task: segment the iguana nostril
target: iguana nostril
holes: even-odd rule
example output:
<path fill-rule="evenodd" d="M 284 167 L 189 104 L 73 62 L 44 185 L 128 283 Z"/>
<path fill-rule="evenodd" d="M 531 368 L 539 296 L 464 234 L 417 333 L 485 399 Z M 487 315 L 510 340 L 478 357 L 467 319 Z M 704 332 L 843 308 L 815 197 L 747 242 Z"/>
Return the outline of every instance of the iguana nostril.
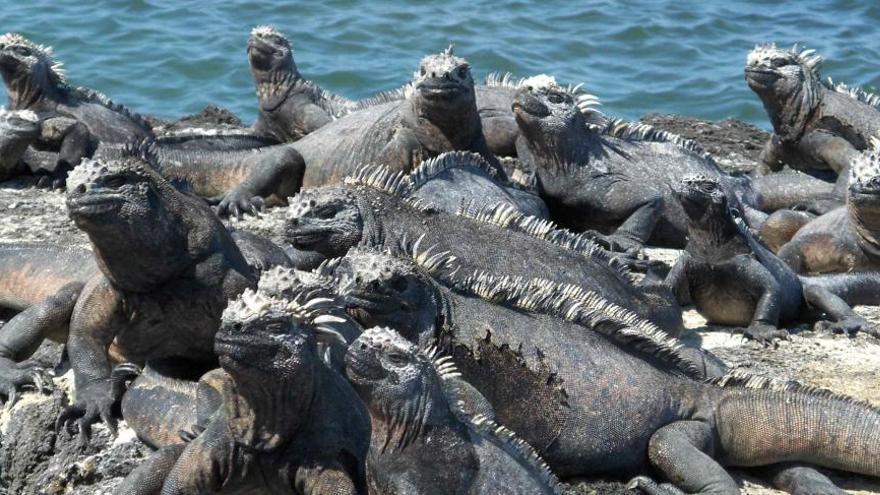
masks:
<path fill-rule="evenodd" d="M 76 187 L 76 192 L 79 194 L 84 194 L 86 191 L 86 187 L 84 184 L 80 184 L 80 185 Z"/>

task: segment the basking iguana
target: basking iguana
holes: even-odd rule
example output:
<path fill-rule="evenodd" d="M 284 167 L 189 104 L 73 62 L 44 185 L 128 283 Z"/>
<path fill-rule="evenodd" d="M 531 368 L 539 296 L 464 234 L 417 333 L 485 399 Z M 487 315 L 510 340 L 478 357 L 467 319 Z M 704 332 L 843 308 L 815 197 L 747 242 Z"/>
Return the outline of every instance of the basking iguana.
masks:
<path fill-rule="evenodd" d="M 880 433 L 880 411 L 864 403 L 819 390 L 732 373 L 709 383 L 688 378 L 701 375 L 698 364 L 682 354 L 680 346 L 643 320 L 594 293 L 542 280 L 515 279 L 460 271 L 446 290 L 433 283 L 430 272 L 454 270 L 455 262 L 445 253 L 425 249 L 411 252 L 421 272 L 398 261 L 383 264 L 380 253 L 353 253 L 322 268 L 334 276 L 348 300 L 349 312 L 365 325 L 386 325 L 401 331 L 410 340 L 428 341 L 433 335 L 441 352 L 453 358 L 464 379 L 491 403 L 496 419 L 537 449 L 557 475 L 562 477 L 608 475 L 623 477 L 647 472 L 652 466 L 686 493 L 737 495 L 740 488 L 721 466 L 758 466 L 784 462 L 799 462 L 876 476 L 880 475 L 877 438 Z M 825 479 L 815 478 L 812 493 L 839 493 Z M 635 482 L 653 494 L 682 494 L 677 490 L 663 491 L 641 477 Z M 472 393 L 460 398 L 469 407 Z"/>
<path fill-rule="evenodd" d="M 859 152 L 869 146 L 871 137 L 880 134 L 880 111 L 877 107 L 876 97 L 842 85 L 825 84 L 820 80 L 819 69 L 822 59 L 814 50 L 800 50 L 796 45 L 790 50 L 777 48 L 775 44 L 758 45 L 749 53 L 745 69 L 745 78 L 749 86 L 761 99 L 773 126 L 774 132 L 761 154 L 764 171 L 777 171 L 785 164 L 793 168 L 804 170 L 830 170 L 840 175 L 836 191 L 843 197 L 849 175 L 846 170 Z"/>
<path fill-rule="evenodd" d="M 305 171 L 301 187 L 312 187 L 336 182 L 353 172 L 363 164 L 383 164 L 395 171 L 409 171 L 423 161 L 447 151 L 470 151 L 478 153 L 501 172 L 497 159 L 490 152 L 486 144 L 475 102 L 473 81 L 469 65 L 464 59 L 454 56 L 450 50 L 425 57 L 404 99 L 365 107 L 342 117 L 289 145 L 302 155 Z"/>
<path fill-rule="evenodd" d="M 521 131 L 517 146 L 519 159 L 535 176 L 539 193 L 550 208 L 551 218 L 562 225 L 580 231 L 591 231 L 592 237 L 603 238 L 596 230 L 609 235 L 606 242 L 627 249 L 637 249 L 646 244 L 683 248 L 687 229 L 686 216 L 672 194 L 673 189 L 688 173 L 700 173 L 720 180 L 732 199 L 740 203 L 751 224 L 759 225 L 766 215 L 756 210 L 768 206 L 794 206 L 831 193 L 832 185 L 810 178 L 788 175 L 755 181 L 729 175 L 695 143 L 643 124 L 633 124 L 612 120 L 603 126 L 588 124 L 572 93 L 551 85 L 539 89 L 522 90 L 512 106 Z"/>
<path fill-rule="evenodd" d="M 378 327 L 367 330 L 350 346 L 346 356 L 346 374 L 365 403 L 370 414 L 372 431 L 366 463 L 367 483 L 370 493 L 391 493 L 403 495 L 432 494 L 472 494 L 495 493 L 518 494 L 556 494 L 558 482 L 532 448 L 520 440 L 509 430 L 482 416 L 471 417 L 462 413 L 454 395 L 447 394 L 448 381 L 456 381 L 457 373 L 448 358 L 438 358 L 429 350 L 421 350 L 392 329 Z"/>
<path fill-rule="evenodd" d="M 595 290 L 609 300 L 654 322 L 675 336 L 681 331 L 681 313 L 671 293 L 657 285 L 640 285 L 633 282 L 631 273 L 619 260 L 588 239 L 557 228 L 550 221 L 524 215 L 511 206 L 504 204 L 451 214 L 422 205 L 407 196 L 407 182 L 404 174 L 391 172 L 381 167 L 365 167 L 356 176 L 346 179 L 346 184 L 304 190 L 292 200 L 284 233 L 285 239 L 298 249 L 316 251 L 329 258 L 341 256 L 355 245 L 389 249 L 398 252 L 403 241 L 413 242 L 421 237 L 423 246 L 437 245 L 442 250 L 449 250 L 466 270 L 494 270 L 503 275 L 530 277 L 546 277 L 558 282 L 570 283 Z"/>
<path fill-rule="evenodd" d="M 25 152 L 31 144 L 39 138 L 41 131 L 41 124 L 36 114 L 29 111 L 9 111 L 0 109 L 0 181 L 4 181 L 26 172 L 31 172 L 27 167 L 23 159 Z"/>
<path fill-rule="evenodd" d="M 294 142 L 356 108 L 355 102 L 324 90 L 314 83 L 303 78 L 299 71 L 293 58 L 293 50 L 290 42 L 282 33 L 270 26 L 259 26 L 252 30 L 248 41 L 247 52 L 259 104 L 259 115 L 254 127 L 255 133 L 270 136 L 280 142 Z"/>
<path fill-rule="evenodd" d="M 198 198 L 179 192 L 144 161 L 135 157 L 117 160 L 85 161 L 71 172 L 68 179 L 67 208 L 72 220 L 90 239 L 99 271 L 86 282 L 71 316 L 68 351 L 75 378 L 76 402 L 59 419 L 59 423 L 78 416 L 82 440 L 86 440 L 91 425 L 100 419 L 112 423 L 111 408 L 119 397 L 110 377 L 109 348 L 135 364 L 155 359 L 178 359 L 192 362 L 194 367 L 216 364 L 213 345 L 221 314 L 228 301 L 256 283 L 256 279 L 230 235 L 207 205 Z"/>
<path fill-rule="evenodd" d="M 861 153 L 851 165 L 849 184 L 847 190 L 846 204 L 811 221 L 799 229 L 789 242 L 780 248 L 779 255 L 796 272 L 804 274 L 880 270 L 880 141 L 875 138 L 870 148 Z"/>
<path fill-rule="evenodd" d="M 829 313 L 838 328 L 849 333 L 869 326 L 868 322 L 845 305 L 841 306 L 838 298 L 827 298 L 825 292 L 806 289 L 807 281 L 799 278 L 792 269 L 756 240 L 749 230 L 730 208 L 726 194 L 718 180 L 702 176 L 689 176 L 684 178 L 677 194 L 688 219 L 688 245 L 668 275 L 665 284 L 678 295 L 680 302 L 692 301 L 699 312 L 711 323 L 736 326 L 747 336 L 762 341 L 768 341 L 775 337 L 787 337 L 787 332 L 778 327 L 783 323 L 804 317 L 807 306 Z"/>
<path fill-rule="evenodd" d="M 211 417 L 204 430 L 183 448 L 162 449 L 157 455 L 160 461 L 146 464 L 133 472 L 120 488 L 120 493 L 141 494 L 156 493 L 159 485 L 163 495 L 195 495 L 210 493 L 354 494 L 364 493 L 364 467 L 370 436 L 369 416 L 354 391 L 341 375 L 321 362 L 318 342 L 337 342 L 339 334 L 325 323 L 321 323 L 323 301 L 315 299 L 295 301 L 271 298 L 247 290 L 225 309 L 214 348 L 226 379 L 216 378 L 209 388 L 219 386 L 219 408 Z M 161 476 L 155 476 L 156 463 L 162 468 Z"/>
<path fill-rule="evenodd" d="M 67 131 L 58 133 L 52 143 L 44 143 L 58 149 L 79 148 L 79 159 L 88 155 L 89 140 L 84 141 L 80 127 L 72 124 L 80 123 L 85 126 L 88 134 L 103 143 L 121 143 L 148 138 L 153 135 L 152 129 L 144 118 L 111 101 L 105 96 L 91 89 L 70 86 L 59 62 L 54 60 L 51 48 L 35 44 L 16 33 L 8 33 L 0 37 L 0 72 L 5 83 L 11 110 L 31 110 L 44 119 L 59 117 L 70 119 L 71 123 Z M 78 162 L 68 163 L 74 167 Z"/>

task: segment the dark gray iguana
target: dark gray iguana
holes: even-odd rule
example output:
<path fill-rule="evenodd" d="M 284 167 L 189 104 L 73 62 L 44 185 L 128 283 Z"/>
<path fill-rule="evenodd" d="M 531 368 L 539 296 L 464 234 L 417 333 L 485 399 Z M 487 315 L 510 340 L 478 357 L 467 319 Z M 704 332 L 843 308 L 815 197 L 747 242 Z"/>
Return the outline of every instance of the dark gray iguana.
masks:
<path fill-rule="evenodd" d="M 332 270 L 349 299 L 350 312 L 365 325 L 388 325 L 410 335 L 435 334 L 440 351 L 454 359 L 463 379 L 489 401 L 498 420 L 538 450 L 556 474 L 563 477 L 608 474 L 621 477 L 645 472 L 652 466 L 687 494 L 739 495 L 739 487 L 721 466 L 758 466 L 784 462 L 800 462 L 875 476 L 879 476 L 880 411 L 864 403 L 811 388 L 730 374 L 709 384 L 685 377 L 700 373 L 695 363 L 681 354 L 679 346 L 645 322 L 595 295 L 540 280 L 527 281 L 481 274 L 463 275 L 445 298 L 431 287 L 429 277 L 380 263 L 375 253 L 366 256 L 355 252 L 323 269 Z M 424 270 L 451 270 L 447 254 L 426 250 L 413 252 Z M 827 480 L 816 479 L 810 490 L 795 493 L 839 493 Z M 642 477 L 635 482 L 653 494 L 680 494 L 684 492 L 659 490 Z"/>
<path fill-rule="evenodd" d="M 557 481 L 531 447 L 520 440 L 509 430 L 485 417 L 462 414 L 454 397 L 445 392 L 445 382 L 456 379 L 457 373 L 449 359 L 435 356 L 430 349 L 423 351 L 390 328 L 367 329 L 350 347 L 346 355 L 346 374 L 365 403 L 370 414 L 372 430 L 366 465 L 369 493 L 416 495 L 429 493 L 458 495 L 493 493 L 520 494 L 555 494 Z"/>
<path fill-rule="evenodd" d="M 880 141 L 875 137 L 870 148 L 860 153 L 852 165 L 845 205 L 823 215 L 802 226 L 788 243 L 780 248 L 779 255 L 795 271 L 802 274 L 880 270 Z"/>
<path fill-rule="evenodd" d="M 631 124 L 613 120 L 604 125 L 593 125 L 587 122 L 573 95 L 561 88 L 548 86 L 543 88 L 521 91 L 513 106 L 521 132 L 517 145 L 519 159 L 536 177 L 538 190 L 550 209 L 551 217 L 561 225 L 580 231 L 589 231 L 598 240 L 604 237 L 593 229 L 609 234 L 605 242 L 627 249 L 639 248 L 645 243 L 674 247 L 684 247 L 687 228 L 686 216 L 672 194 L 673 189 L 687 173 L 700 173 L 720 179 L 732 198 L 742 203 L 750 224 L 760 224 L 766 215 L 754 209 L 771 203 L 777 206 L 785 198 L 791 206 L 831 192 L 831 185 L 795 176 L 776 177 L 759 182 L 727 174 L 694 143 L 643 124 Z"/>
<path fill-rule="evenodd" d="M 596 290 L 609 300 L 654 322 L 674 336 L 681 332 L 681 313 L 672 295 L 658 285 L 637 285 L 628 269 L 616 258 L 588 239 L 557 228 L 550 221 L 524 215 L 511 206 L 504 204 L 456 214 L 447 213 L 421 205 L 407 197 L 407 182 L 404 174 L 391 172 L 381 167 L 365 167 L 354 177 L 346 179 L 347 184 L 304 190 L 291 201 L 284 236 L 296 249 L 316 251 L 329 258 L 341 256 L 355 245 L 389 249 L 399 253 L 403 241 L 413 242 L 421 238 L 424 246 L 434 245 L 455 255 L 465 271 L 493 270 L 502 275 L 533 277 L 539 276 Z"/>
<path fill-rule="evenodd" d="M 703 176 L 690 176 L 684 178 L 677 194 L 687 216 L 689 226 L 687 247 L 667 276 L 665 284 L 678 295 L 680 302 L 692 301 L 699 312 L 711 323 L 736 326 L 746 335 L 761 341 L 768 341 L 775 337 L 787 337 L 787 332 L 778 328 L 783 323 L 802 318 L 809 307 L 828 313 L 836 322 L 832 326 L 850 333 L 860 328 L 869 329 L 869 323 L 826 290 L 812 290 L 806 279 L 800 279 L 793 270 L 755 239 L 747 227 L 730 209 L 727 198 L 719 181 Z"/>
<path fill-rule="evenodd" d="M 364 493 L 364 468 L 370 436 L 369 416 L 352 388 L 339 373 L 322 363 L 318 342 L 337 342 L 339 335 L 328 323 L 319 324 L 325 302 L 317 299 L 294 301 L 272 298 L 247 290 L 226 307 L 214 347 L 226 380 L 216 376 L 208 388 L 219 387 L 219 409 L 212 416 L 205 429 L 182 449 L 175 447 L 162 449 L 124 481 L 119 493 L 144 495 L 158 492 L 159 485 L 163 495 L 199 495 L 205 493 L 271 493 L 309 495 Z"/>
<path fill-rule="evenodd" d="M 419 70 L 404 99 L 370 106 L 344 116 L 289 145 L 302 155 L 305 170 L 302 184 L 304 188 L 338 182 L 364 164 L 374 163 L 385 165 L 396 171 L 409 171 L 423 161 L 447 151 L 470 151 L 478 153 L 501 173 L 500 165 L 487 147 L 476 106 L 474 94 L 474 85 L 469 64 L 448 50 L 439 54 L 427 56 L 421 61 Z"/>
<path fill-rule="evenodd" d="M 830 170 L 840 175 L 836 191 L 842 199 L 848 178 L 847 168 L 860 152 L 869 146 L 871 137 L 880 134 L 880 110 L 876 106 L 876 97 L 842 85 L 827 84 L 820 80 L 819 69 L 822 59 L 814 50 L 800 50 L 796 45 L 790 50 L 777 48 L 775 44 L 756 46 L 748 55 L 744 75 L 749 86 L 761 99 L 775 131 L 761 153 L 761 161 L 766 170 L 778 171 L 784 163 L 796 169 L 811 170 Z"/>
<path fill-rule="evenodd" d="M 111 101 L 105 96 L 93 90 L 69 85 L 60 64 L 53 58 L 51 48 L 35 44 L 17 34 L 9 33 L 0 37 L 0 72 L 4 80 L 11 110 L 32 110 L 42 119 L 59 118 L 67 123 L 41 139 L 39 145 L 61 152 L 61 158 L 68 167 L 76 166 L 83 157 L 91 156 L 96 141 L 103 143 L 121 143 L 153 137 L 152 129 L 144 118 Z"/>
<path fill-rule="evenodd" d="M 41 123 L 37 115 L 30 111 L 14 111 L 0 110 L 0 181 L 4 181 L 26 172 L 32 172 L 24 162 L 23 158 L 28 147 L 40 137 L 41 131 Z"/>
<path fill-rule="evenodd" d="M 73 170 L 68 179 L 67 207 L 69 216 L 89 237 L 100 272 L 89 279 L 78 298 L 71 318 L 68 351 L 75 378 L 76 402 L 59 419 L 59 425 L 78 415 L 81 435 L 86 439 L 91 424 L 99 420 L 112 422 L 111 408 L 119 397 L 111 379 L 108 352 L 111 346 L 127 360 L 138 363 L 154 359 L 179 359 L 192 362 L 194 367 L 216 364 L 213 345 L 221 314 L 228 301 L 257 281 L 230 235 L 207 205 L 199 199 L 176 190 L 144 161 L 129 157 L 121 160 L 85 161 Z"/>
<path fill-rule="evenodd" d="M 252 30 L 248 41 L 247 52 L 259 104 L 259 114 L 253 130 L 259 134 L 270 136 L 280 142 L 293 142 L 326 125 L 335 119 L 355 109 L 357 103 L 324 90 L 314 83 L 303 78 L 299 71 L 293 58 L 293 51 L 290 41 L 281 33 L 271 26 L 259 26 Z"/>

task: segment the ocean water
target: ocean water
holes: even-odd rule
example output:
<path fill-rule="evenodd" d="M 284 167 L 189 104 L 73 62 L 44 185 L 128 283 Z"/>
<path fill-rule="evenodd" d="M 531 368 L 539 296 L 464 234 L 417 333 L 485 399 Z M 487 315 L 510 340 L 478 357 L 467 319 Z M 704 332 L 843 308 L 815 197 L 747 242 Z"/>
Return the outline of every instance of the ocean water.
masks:
<path fill-rule="evenodd" d="M 739 1 L 634 0 L 620 1 L 571 1 L 461 0 L 398 2 L 243 0 L 212 2 L 169 0 L 116 0 L 93 2 L 62 0 L 1 0 L 0 21 L 3 30 L 19 32 L 37 42 L 55 47 L 56 57 L 65 63 L 71 83 L 90 86 L 139 111 L 170 118 L 198 111 L 209 103 L 227 107 L 248 122 L 254 120 L 256 103 L 245 51 L 248 34 L 254 25 L 271 24 L 285 32 L 293 42 L 296 61 L 302 73 L 325 88 L 356 99 L 407 82 L 423 54 L 439 51 L 454 41 L 457 54 L 470 60 L 478 79 L 493 71 L 509 71 L 521 76 L 545 73 L 555 75 L 560 82 L 579 83 L 602 99 L 606 112 L 631 119 L 648 112 L 680 113 L 711 119 L 734 117 L 765 127 L 769 126 L 761 104 L 745 84 L 742 71 L 746 55 L 754 44 L 773 41 L 786 46 L 798 42 L 818 50 L 826 59 L 822 74 L 852 85 L 880 86 L 879 2 L 861 0 Z"/>

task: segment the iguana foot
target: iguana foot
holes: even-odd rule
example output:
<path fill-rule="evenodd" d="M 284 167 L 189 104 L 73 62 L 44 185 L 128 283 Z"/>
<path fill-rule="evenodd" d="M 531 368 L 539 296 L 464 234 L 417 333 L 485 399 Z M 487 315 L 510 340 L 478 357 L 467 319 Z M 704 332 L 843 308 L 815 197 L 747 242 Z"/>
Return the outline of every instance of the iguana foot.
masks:
<path fill-rule="evenodd" d="M 184 429 L 178 431 L 178 436 L 184 443 L 188 443 L 194 440 L 202 433 L 206 430 L 205 426 L 195 424 L 191 426 L 189 430 L 182 430 Z"/>
<path fill-rule="evenodd" d="M 773 486 L 792 495 L 846 495 L 847 492 L 837 487 L 828 477 L 812 468 L 801 466 L 784 469 L 773 478 Z"/>
<path fill-rule="evenodd" d="M 256 216 L 264 209 L 265 203 L 262 197 L 254 195 L 248 192 L 240 190 L 236 188 L 219 197 L 212 198 L 208 200 L 209 204 L 216 204 L 216 212 L 220 217 L 233 216 L 237 218 L 241 218 L 246 214 L 250 214 Z"/>
<path fill-rule="evenodd" d="M 772 325 L 757 323 L 743 328 L 738 328 L 733 332 L 738 333 L 742 333 L 744 337 L 753 340 L 766 346 L 772 344 L 777 340 L 790 340 L 790 335 L 786 330 L 780 329 Z"/>
<path fill-rule="evenodd" d="M 649 495 L 685 495 L 687 494 L 673 485 L 668 483 L 661 484 L 645 476 L 639 476 L 634 478 L 628 483 L 626 488 L 630 490 L 639 490 Z"/>
<path fill-rule="evenodd" d="M 70 423 L 75 420 L 78 428 L 80 446 L 84 447 L 88 445 L 91 433 L 91 426 L 96 423 L 104 421 L 114 437 L 117 433 L 116 420 L 112 413 L 112 409 L 118 398 L 116 380 L 112 378 L 93 381 L 81 387 L 76 391 L 77 397 L 76 403 L 64 409 L 56 421 L 56 432 L 62 428 L 69 429 Z"/>
<path fill-rule="evenodd" d="M 876 337 L 880 337 L 880 333 L 877 328 L 872 325 L 868 320 L 860 316 L 853 316 L 837 321 L 833 321 L 821 320 L 816 322 L 813 327 L 814 331 L 824 333 L 844 334 L 849 336 L 853 336 L 860 331 L 867 333 Z"/>
<path fill-rule="evenodd" d="M 32 184 L 35 187 L 39 189 L 56 190 L 61 190 L 65 188 L 65 180 L 48 174 L 39 174 L 34 177 Z"/>
<path fill-rule="evenodd" d="M 10 408 L 14 405 L 18 398 L 18 392 L 25 388 L 32 388 L 41 392 L 50 392 L 53 387 L 52 376 L 49 371 L 32 362 L 24 362 L 9 366 L 4 366 L 0 367 L 0 395 L 6 396 L 5 407 Z"/>
<path fill-rule="evenodd" d="M 820 216 L 833 210 L 842 205 L 842 202 L 838 200 L 815 200 L 799 204 L 792 207 L 791 210 L 803 212 L 818 216 Z"/>
<path fill-rule="evenodd" d="M 606 235 L 593 230 L 587 230 L 582 233 L 583 236 L 592 240 L 601 246 L 605 250 L 616 253 L 624 253 L 636 257 L 641 253 L 644 246 L 640 241 L 624 234 L 614 234 Z"/>

